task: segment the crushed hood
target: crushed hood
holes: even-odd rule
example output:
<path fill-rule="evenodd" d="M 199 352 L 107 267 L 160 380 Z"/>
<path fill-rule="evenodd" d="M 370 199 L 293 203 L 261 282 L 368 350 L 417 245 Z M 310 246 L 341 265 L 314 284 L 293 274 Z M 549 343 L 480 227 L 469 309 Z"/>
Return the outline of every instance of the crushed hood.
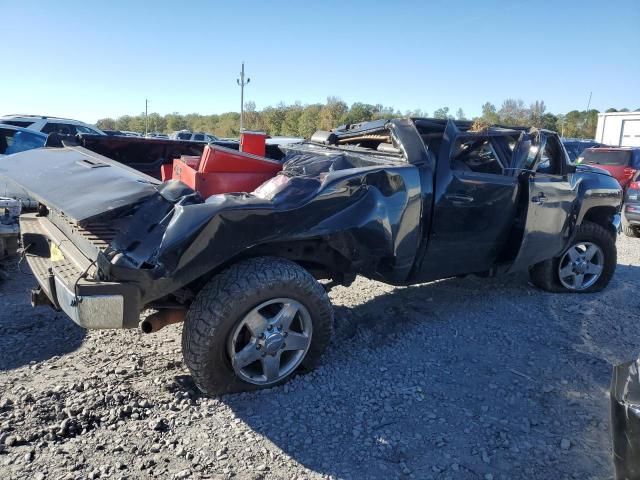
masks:
<path fill-rule="evenodd" d="M 22 152 L 4 158 L 0 165 L 0 176 L 20 186 L 34 199 L 62 213 L 75 222 L 82 224 L 132 205 L 157 193 L 159 181 L 119 163 L 81 147 L 70 147 L 66 148 L 44 148 Z"/>

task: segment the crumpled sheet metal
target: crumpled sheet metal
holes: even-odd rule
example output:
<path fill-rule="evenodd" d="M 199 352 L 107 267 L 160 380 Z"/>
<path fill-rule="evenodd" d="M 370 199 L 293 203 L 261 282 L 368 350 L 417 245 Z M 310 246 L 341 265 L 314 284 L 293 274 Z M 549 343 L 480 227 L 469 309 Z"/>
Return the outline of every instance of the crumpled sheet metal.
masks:
<path fill-rule="evenodd" d="M 214 195 L 204 201 L 188 196 L 175 203 L 161 201 L 172 182 L 168 182 L 159 188 L 158 198 L 142 206 L 111 244 L 111 250 L 121 257 L 116 263 L 123 267 L 144 268 L 153 279 L 140 286 L 144 302 L 158 298 L 193 280 L 251 247 L 267 243 L 322 238 L 349 260 L 354 271 L 400 283 L 406 279 L 413 264 L 420 239 L 421 189 L 418 169 L 406 163 L 357 165 L 359 159 L 339 154 L 313 160 L 310 155 L 290 152 L 283 172 L 264 184 L 255 192 Z"/>
<path fill-rule="evenodd" d="M 615 471 L 615 478 L 621 480 L 631 480 L 640 479 L 640 357 L 639 359 L 621 364 L 614 367 L 610 393 L 611 407 L 611 420 L 613 443 L 613 455 Z"/>

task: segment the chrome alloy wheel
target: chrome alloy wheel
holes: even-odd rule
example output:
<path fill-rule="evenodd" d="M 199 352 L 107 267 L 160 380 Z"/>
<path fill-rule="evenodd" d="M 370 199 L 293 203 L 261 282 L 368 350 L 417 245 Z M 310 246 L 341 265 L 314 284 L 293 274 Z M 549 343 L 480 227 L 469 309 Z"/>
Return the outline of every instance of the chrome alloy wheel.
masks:
<path fill-rule="evenodd" d="M 597 245 L 591 242 L 579 242 L 568 249 L 561 259 L 558 265 L 558 269 L 559 279 L 562 285 L 568 289 L 577 291 L 587 289 L 597 282 L 603 272 L 604 264 L 604 254 L 601 248 Z"/>
<path fill-rule="evenodd" d="M 288 376 L 298 367 L 304 358 L 311 343 L 313 326 L 310 314 L 305 306 L 291 298 L 276 298 L 262 303 L 247 313 L 230 334 L 227 344 L 228 354 L 235 372 L 242 381 L 262 386 L 276 383 Z"/>

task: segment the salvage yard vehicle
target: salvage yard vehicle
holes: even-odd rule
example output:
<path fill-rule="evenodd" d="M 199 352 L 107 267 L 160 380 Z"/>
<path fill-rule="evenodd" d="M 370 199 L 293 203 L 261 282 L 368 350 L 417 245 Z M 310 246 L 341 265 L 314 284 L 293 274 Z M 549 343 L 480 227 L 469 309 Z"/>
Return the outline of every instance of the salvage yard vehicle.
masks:
<path fill-rule="evenodd" d="M 15 126 L 0 123 L 0 161 L 13 161 L 12 158 L 5 158 L 6 156 L 32 149 L 41 148 L 45 146 L 48 136 L 42 133 Z M 0 178 L 0 197 L 5 197 L 5 199 L 13 199 L 17 200 L 21 203 L 23 208 L 35 208 L 37 204 L 23 189 L 6 179 Z M 17 239 L 17 219 L 15 220 L 16 230 L 15 235 Z"/>
<path fill-rule="evenodd" d="M 55 133 L 61 135 L 91 134 L 96 135 L 104 135 L 106 134 L 96 127 L 77 120 L 56 117 L 37 115 L 5 115 L 0 118 L 0 123 L 2 123 L 37 131 L 46 134 Z"/>
<path fill-rule="evenodd" d="M 48 136 L 45 134 L 14 126 L 0 123 L 0 157 L 16 153 L 27 150 L 44 147 Z"/>
<path fill-rule="evenodd" d="M 184 321 L 182 343 L 184 358 L 199 389 L 210 394 L 273 386 L 316 364 L 333 334 L 333 311 L 326 291 L 335 284 L 349 285 L 358 275 L 395 285 L 408 285 L 469 274 L 488 275 L 529 270 L 534 285 L 552 292 L 597 292 L 610 282 L 616 267 L 616 236 L 619 229 L 622 194 L 619 184 L 605 171 L 571 164 L 557 134 L 549 131 L 486 127 L 468 122 L 422 118 L 372 121 L 314 134 L 309 141 L 279 146 L 285 154 L 266 182 L 247 187 L 245 192 L 217 193 L 206 198 L 176 179 L 163 183 L 82 148 L 42 149 L 18 154 L 22 161 L 0 166 L 0 173 L 19 183 L 41 202 L 37 213 L 21 216 L 22 251 L 40 285 L 32 291 L 32 303 L 53 305 L 85 328 L 140 328 L 151 333 L 167 324 Z M 206 161 L 233 154 L 228 148 L 208 145 Z M 140 314 L 146 307 L 157 311 L 140 322 Z M 247 160 L 259 165 L 260 157 L 247 154 Z"/>
<path fill-rule="evenodd" d="M 214 142 L 219 140 L 218 138 L 212 135 L 202 132 L 192 132 L 189 130 L 182 130 L 171 133 L 168 137 L 172 139 L 192 141 L 203 142 L 208 142 L 206 143 Z"/>
<path fill-rule="evenodd" d="M 569 157 L 570 161 L 575 162 L 580 156 L 587 148 L 602 147 L 607 147 L 607 146 L 592 140 L 563 138 L 562 141 L 564 147 Z"/>
<path fill-rule="evenodd" d="M 635 147 L 602 147 L 598 148 L 586 148 L 578 158 L 578 162 L 587 165 L 591 165 L 607 171 L 616 179 L 624 189 L 640 169 L 640 148 Z"/>
<path fill-rule="evenodd" d="M 622 222 L 623 230 L 626 236 L 634 238 L 640 238 L 640 171 L 638 171 L 629 183 L 625 192 L 623 213 L 622 216 Z"/>

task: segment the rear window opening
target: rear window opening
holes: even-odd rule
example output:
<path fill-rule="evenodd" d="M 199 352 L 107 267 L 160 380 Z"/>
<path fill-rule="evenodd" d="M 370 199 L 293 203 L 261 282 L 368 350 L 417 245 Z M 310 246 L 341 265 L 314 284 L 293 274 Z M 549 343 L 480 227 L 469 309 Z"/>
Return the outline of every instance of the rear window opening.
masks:
<path fill-rule="evenodd" d="M 0 123 L 6 124 L 18 127 L 25 128 L 26 128 L 33 124 L 35 122 L 29 121 L 8 120 L 0 120 Z"/>
<path fill-rule="evenodd" d="M 592 150 L 588 149 L 583 151 L 581 156 L 579 157 L 579 161 L 584 164 L 618 166 L 629 166 L 631 158 L 631 151 L 611 150 Z"/>

